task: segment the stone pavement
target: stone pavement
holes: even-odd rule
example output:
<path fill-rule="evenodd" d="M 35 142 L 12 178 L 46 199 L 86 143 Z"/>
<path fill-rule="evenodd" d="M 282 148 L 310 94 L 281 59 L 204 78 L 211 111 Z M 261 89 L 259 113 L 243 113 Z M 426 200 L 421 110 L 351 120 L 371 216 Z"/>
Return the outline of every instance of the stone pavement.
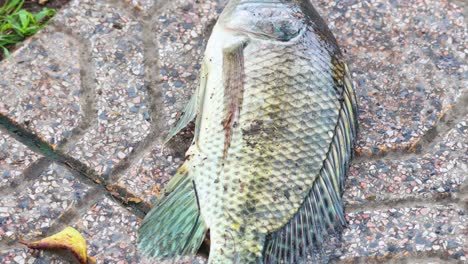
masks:
<path fill-rule="evenodd" d="M 196 86 L 204 46 L 218 15 L 225 4 L 225 0 L 95 0 L 72 0 L 57 15 L 47 28 L 23 44 L 13 54 L 13 61 L 0 61 L 0 263 L 68 263 L 68 258 L 48 253 L 33 254 L 17 243 L 17 239 L 33 240 L 57 232 L 69 224 L 81 231 L 89 243 L 89 254 L 96 257 L 99 263 L 142 263 L 142 259 L 135 250 L 136 232 L 142 218 L 182 161 L 192 135 L 189 128 L 163 149 L 162 141 Z M 318 0 L 313 3 L 328 23 L 345 53 L 355 82 L 360 108 L 360 134 L 344 197 L 349 225 L 343 233 L 341 247 L 331 253 L 335 263 L 374 262 L 405 263 L 467 263 L 468 243 L 467 188 L 468 160 L 468 52 L 467 5 L 460 1 L 434 0 L 409 1 L 397 0 Z"/>

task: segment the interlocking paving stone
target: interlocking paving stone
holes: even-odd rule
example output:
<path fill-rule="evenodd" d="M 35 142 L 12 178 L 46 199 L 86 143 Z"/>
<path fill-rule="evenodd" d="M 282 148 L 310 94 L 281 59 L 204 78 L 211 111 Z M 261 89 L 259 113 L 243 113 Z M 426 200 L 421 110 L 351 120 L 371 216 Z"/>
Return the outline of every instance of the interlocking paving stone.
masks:
<path fill-rule="evenodd" d="M 371 154 L 388 151 L 392 149 L 406 149 L 419 140 L 429 129 L 433 128 L 443 113 L 456 102 L 462 90 L 466 91 L 468 87 L 466 49 L 468 34 L 462 9 L 447 1 L 434 0 L 422 1 L 388 1 L 384 0 L 358 1 L 341 1 L 321 0 L 316 3 L 341 46 L 345 50 L 354 80 L 357 84 L 356 88 L 359 101 L 361 134 L 358 143 L 358 151 Z"/>
<path fill-rule="evenodd" d="M 179 0 L 170 3 L 162 10 L 161 14 L 152 18 L 153 32 L 157 37 L 160 68 L 160 76 L 162 80 L 162 88 L 164 95 L 164 108 L 159 111 L 166 111 L 167 121 L 163 128 L 166 134 L 170 129 L 183 109 L 186 103 L 198 84 L 198 76 L 202 57 L 208 36 L 206 32 L 210 31 L 209 27 L 212 26 L 223 6 L 222 1 L 213 1 Z M 173 175 L 184 159 L 184 154 L 190 143 L 190 132 L 186 131 L 178 135 L 166 146 L 162 146 L 162 137 L 154 145 L 150 151 L 132 165 L 119 181 L 119 185 L 124 186 L 133 193 L 147 201 L 154 201 L 155 197 L 159 195 L 165 184 Z"/>
<path fill-rule="evenodd" d="M 123 186 L 138 197 L 141 198 L 147 202 L 153 203 L 160 194 L 162 194 L 163 188 L 169 180 L 175 173 L 177 169 L 183 162 L 184 158 L 183 152 L 171 152 L 167 148 L 162 151 L 159 145 L 155 147 L 143 157 L 134 163 L 118 182 L 119 185 Z"/>
<path fill-rule="evenodd" d="M 31 163 L 35 161 L 41 157 L 41 155 L 35 153 L 30 150 L 25 146 L 11 137 L 1 130 L 0 131 L 0 188 L 3 187 L 11 186 L 11 184 L 19 181 L 23 172 Z"/>
<path fill-rule="evenodd" d="M 371 211 L 366 211 L 354 212 L 347 215 L 348 227 L 343 233 L 341 250 L 344 252 L 339 253 L 341 259 L 349 259 L 355 257 L 379 257 L 387 255 L 398 255 L 421 252 L 437 252 L 441 253 L 446 252 L 450 258 L 465 261 L 467 260 L 466 255 L 468 252 L 466 232 L 466 228 L 468 224 L 468 219 L 465 211 L 450 205 L 443 206 L 403 208 L 399 209 L 386 209 Z"/>
<path fill-rule="evenodd" d="M 345 192 L 344 201 L 349 204 L 364 204 L 369 201 L 377 201 L 400 200 L 414 198 L 429 198 L 438 195 L 440 196 L 451 193 L 458 192 L 461 185 L 466 181 L 468 168 L 468 155 L 467 151 L 468 147 L 468 116 L 467 116 L 441 139 L 429 152 L 419 157 L 414 157 L 403 159 L 389 159 L 358 163 L 353 165 L 348 176 L 347 188 Z"/>
<path fill-rule="evenodd" d="M 84 197 L 89 187 L 76 179 L 74 175 L 65 168 L 56 164 L 51 164 L 49 168 L 42 173 L 38 179 L 23 189 L 6 195 L 0 200 L 0 219 L 2 219 L 0 229 L 0 234 L 2 238 L 15 239 L 21 236 L 36 238 L 47 231 L 53 221 L 59 217 L 61 213 Z"/>
<path fill-rule="evenodd" d="M 209 33 L 216 19 L 224 6 L 224 1 L 216 1 L 178 0 L 170 3 L 165 8 L 158 16 L 154 16 L 151 23 L 153 26 L 152 31 L 157 35 L 157 39 L 160 68 L 160 73 L 163 83 L 162 87 L 164 95 L 164 106 L 169 117 L 168 125 L 172 125 L 177 120 L 177 116 L 183 109 L 186 103 L 198 84 L 198 76 L 200 72 L 201 62 Z"/>
<path fill-rule="evenodd" d="M 51 225 L 67 208 L 71 207 L 82 199 L 90 187 L 77 180 L 66 168 L 56 164 L 52 164 L 45 170 L 35 182 L 21 190 L 7 194 L 0 199 L 0 242 L 9 243 L 9 244 L 18 239 L 22 239 L 27 241 L 36 240 L 42 238 Z M 12 263 L 26 263 L 18 260 L 30 255 L 25 253 L 27 250 L 24 246 L 14 243 L 11 249 L 5 251 L 0 249 L 0 263 L 9 263 L 10 260 L 17 261 Z"/>
<path fill-rule="evenodd" d="M 6 249 L 0 249 L 0 263 L 5 264 L 66 264 L 70 264 L 70 255 L 65 258 L 62 255 L 52 254 L 49 252 L 34 252 L 26 248 L 26 246 L 19 245 L 17 248 L 5 250 Z"/>
<path fill-rule="evenodd" d="M 88 242 L 88 255 L 96 257 L 98 263 L 139 263 L 140 258 L 136 251 L 136 234 L 140 221 L 138 218 L 109 198 L 105 198 L 89 209 L 86 213 L 74 226 L 81 232 Z"/>
<path fill-rule="evenodd" d="M 73 33 L 82 37 L 90 43 L 91 63 L 95 70 L 94 100 L 96 101 L 97 117 L 93 124 L 79 140 L 67 149 L 67 153 L 91 167 L 98 173 L 107 176 L 117 163 L 126 157 L 148 134 L 150 129 L 148 109 L 148 98 L 145 88 L 143 56 L 143 28 L 141 24 L 121 9 L 111 1 L 80 1 L 76 0 L 70 2 L 57 16 L 55 20 L 68 26 Z"/>
<path fill-rule="evenodd" d="M 63 139 L 69 137 L 72 129 L 78 125 L 82 118 L 82 110 L 80 104 L 81 90 L 79 54 L 77 40 L 61 32 L 56 32 L 47 29 L 33 38 L 12 54 L 12 61 L 6 59 L 0 62 L 0 98 L 4 98 L 0 102 L 0 113 L 7 116 L 28 128 L 52 144 L 57 144 Z"/>

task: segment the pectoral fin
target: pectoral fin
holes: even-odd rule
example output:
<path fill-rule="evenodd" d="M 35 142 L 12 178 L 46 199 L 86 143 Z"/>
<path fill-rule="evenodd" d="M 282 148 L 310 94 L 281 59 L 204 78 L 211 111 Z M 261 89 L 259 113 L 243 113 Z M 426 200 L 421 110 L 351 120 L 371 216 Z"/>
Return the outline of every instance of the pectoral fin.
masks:
<path fill-rule="evenodd" d="M 200 106 L 203 99 L 203 95 L 205 90 L 208 76 L 208 70 L 207 68 L 203 63 L 200 76 L 200 83 L 198 87 L 194 93 L 185 107 L 181 116 L 174 126 L 169 132 L 166 138 L 164 143 L 167 143 L 169 141 L 184 128 L 193 120 L 200 111 Z"/>

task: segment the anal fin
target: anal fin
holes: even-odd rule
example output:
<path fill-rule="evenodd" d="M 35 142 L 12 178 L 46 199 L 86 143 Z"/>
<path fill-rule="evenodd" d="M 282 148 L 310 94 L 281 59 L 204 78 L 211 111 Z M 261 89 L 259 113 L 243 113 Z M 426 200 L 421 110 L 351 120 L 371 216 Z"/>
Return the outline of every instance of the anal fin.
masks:
<path fill-rule="evenodd" d="M 174 126 L 169 132 L 164 142 L 165 143 L 169 142 L 170 140 L 184 128 L 196 117 L 202 104 L 203 96 L 204 98 L 204 93 L 208 76 L 208 72 L 207 68 L 203 63 L 201 70 L 199 85 L 192 96 L 182 112 L 181 116 Z"/>

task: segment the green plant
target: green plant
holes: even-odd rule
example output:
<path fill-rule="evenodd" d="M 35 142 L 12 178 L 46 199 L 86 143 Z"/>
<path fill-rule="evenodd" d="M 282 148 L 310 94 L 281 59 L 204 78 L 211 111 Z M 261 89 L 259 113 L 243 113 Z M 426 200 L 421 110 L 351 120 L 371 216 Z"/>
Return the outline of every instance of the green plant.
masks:
<path fill-rule="evenodd" d="M 24 40 L 25 38 L 34 34 L 44 27 L 49 19 L 55 14 L 55 10 L 46 8 L 43 8 L 39 13 L 32 13 L 22 8 L 25 0 L 7 0 L 0 9 L 0 47 L 3 51 L 5 56 L 9 58 L 10 56 L 7 47 L 15 44 Z"/>

